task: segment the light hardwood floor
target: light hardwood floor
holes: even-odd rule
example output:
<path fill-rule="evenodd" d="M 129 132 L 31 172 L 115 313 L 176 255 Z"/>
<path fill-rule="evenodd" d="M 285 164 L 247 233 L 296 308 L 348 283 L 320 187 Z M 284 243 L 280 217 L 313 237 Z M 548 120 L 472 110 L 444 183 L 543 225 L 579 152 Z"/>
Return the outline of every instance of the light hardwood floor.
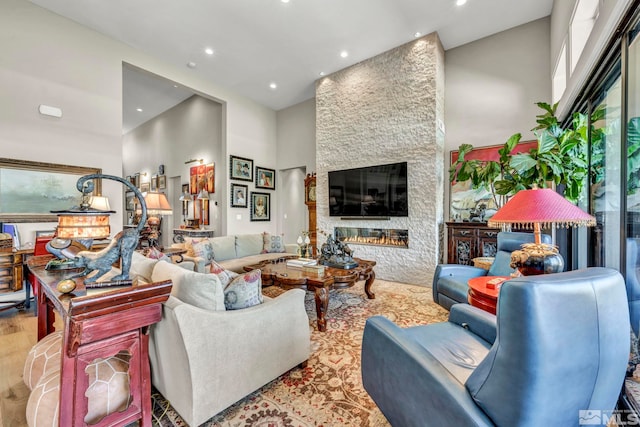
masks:
<path fill-rule="evenodd" d="M 24 383 L 22 378 L 24 362 L 30 349 L 37 341 L 37 318 L 34 314 L 34 303 L 29 310 L 8 309 L 0 312 L 0 427 L 22 427 L 27 425 L 25 414 L 28 397 L 30 392 Z M 60 320 L 56 318 L 56 330 L 61 326 Z"/>

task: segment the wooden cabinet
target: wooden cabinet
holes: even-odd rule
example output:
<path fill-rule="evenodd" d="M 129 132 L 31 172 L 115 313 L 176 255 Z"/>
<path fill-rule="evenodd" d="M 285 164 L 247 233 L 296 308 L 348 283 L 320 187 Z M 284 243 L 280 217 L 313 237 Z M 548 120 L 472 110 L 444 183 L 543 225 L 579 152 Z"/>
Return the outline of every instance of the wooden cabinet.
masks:
<path fill-rule="evenodd" d="M 497 247 L 497 236 L 499 229 L 493 228 L 489 228 L 486 223 L 460 222 L 447 222 L 448 236 L 448 252 L 447 263 L 469 265 L 473 265 L 473 258 L 480 257 L 491 257 L 495 256 Z"/>
<path fill-rule="evenodd" d="M 0 292 L 12 292 L 22 289 L 23 283 L 23 261 L 25 254 L 23 251 L 12 251 L 10 252 L 0 252 Z"/>
<path fill-rule="evenodd" d="M 308 207 L 308 212 L 309 232 L 310 242 L 314 257 L 317 256 L 317 228 L 316 205 L 316 173 L 308 174 L 305 180 L 305 203 Z"/>

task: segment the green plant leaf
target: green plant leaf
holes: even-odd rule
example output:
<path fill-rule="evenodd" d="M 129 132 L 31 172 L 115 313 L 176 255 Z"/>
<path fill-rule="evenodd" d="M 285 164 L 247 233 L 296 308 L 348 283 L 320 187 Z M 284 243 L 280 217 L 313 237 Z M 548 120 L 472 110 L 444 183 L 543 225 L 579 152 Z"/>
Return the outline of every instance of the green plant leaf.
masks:
<path fill-rule="evenodd" d="M 539 134 L 538 139 L 538 153 L 545 153 L 550 151 L 558 145 L 558 141 L 556 137 L 553 136 L 550 132 L 545 130 Z"/>
<path fill-rule="evenodd" d="M 536 161 L 529 154 L 525 153 L 522 153 L 513 155 L 509 165 L 519 173 L 523 172 L 536 167 Z"/>

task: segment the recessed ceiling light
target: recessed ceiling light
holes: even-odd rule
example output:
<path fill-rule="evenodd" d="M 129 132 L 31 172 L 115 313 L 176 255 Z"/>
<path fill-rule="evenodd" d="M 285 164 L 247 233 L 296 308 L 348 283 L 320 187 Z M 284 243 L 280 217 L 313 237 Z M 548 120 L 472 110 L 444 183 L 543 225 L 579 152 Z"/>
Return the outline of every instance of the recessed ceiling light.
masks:
<path fill-rule="evenodd" d="M 343 59 L 344 58 L 348 57 L 349 53 L 346 51 L 342 51 L 341 53 L 340 51 L 340 55 Z"/>
<path fill-rule="evenodd" d="M 173 86 L 174 88 L 178 88 L 178 85 L 174 84 Z"/>
<path fill-rule="evenodd" d="M 326 73 L 323 71 L 322 71 L 318 74 L 321 76 L 325 76 Z"/>
<path fill-rule="evenodd" d="M 192 69 L 197 67 L 196 66 L 197 64 L 196 63 L 191 61 L 192 62 L 189 62 L 187 63 L 187 67 L 192 68 Z"/>
<path fill-rule="evenodd" d="M 420 32 L 415 32 L 414 35 L 415 38 L 421 37 L 422 35 L 422 33 Z"/>
<path fill-rule="evenodd" d="M 282 3 L 289 3 L 290 0 L 281 0 Z"/>
<path fill-rule="evenodd" d="M 205 53 L 209 55 L 213 55 L 214 51 L 212 48 L 206 48 L 205 51 Z"/>
<path fill-rule="evenodd" d="M 275 82 L 271 82 L 269 86 L 270 88 L 275 90 L 277 88 L 277 84 Z"/>
<path fill-rule="evenodd" d="M 141 108 L 137 108 L 136 111 L 141 112 L 144 110 Z"/>
<path fill-rule="evenodd" d="M 457 6 L 461 6 L 465 4 L 468 1 L 466 0 L 456 0 L 456 4 Z"/>

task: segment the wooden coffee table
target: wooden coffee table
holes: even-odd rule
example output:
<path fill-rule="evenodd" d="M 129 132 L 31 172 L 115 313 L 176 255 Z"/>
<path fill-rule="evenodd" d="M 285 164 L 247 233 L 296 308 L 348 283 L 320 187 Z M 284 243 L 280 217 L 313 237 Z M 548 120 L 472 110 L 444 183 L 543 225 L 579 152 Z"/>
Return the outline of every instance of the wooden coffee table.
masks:
<path fill-rule="evenodd" d="M 374 266 L 376 262 L 355 258 L 359 266 L 348 270 L 326 267 L 323 275 L 307 272 L 298 268 L 287 267 L 287 257 L 265 261 L 257 264 L 249 265 L 244 267 L 245 272 L 260 268 L 263 286 L 275 285 L 284 289 L 299 288 L 314 292 L 316 307 L 318 331 L 326 332 L 326 313 L 328 309 L 330 290 L 351 287 L 357 282 L 363 280 L 365 281 L 364 288 L 366 294 L 369 299 L 375 299 L 375 294 L 370 290 L 375 278 Z"/>

